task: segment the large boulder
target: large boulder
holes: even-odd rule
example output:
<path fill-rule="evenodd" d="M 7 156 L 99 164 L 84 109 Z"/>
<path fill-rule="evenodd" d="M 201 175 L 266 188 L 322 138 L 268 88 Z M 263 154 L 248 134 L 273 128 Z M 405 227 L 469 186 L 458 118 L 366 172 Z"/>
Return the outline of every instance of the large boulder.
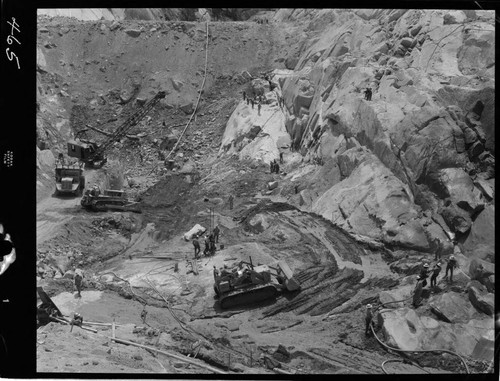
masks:
<path fill-rule="evenodd" d="M 467 323 L 477 312 L 468 300 L 463 297 L 463 295 L 452 291 L 434 296 L 429 299 L 429 306 L 431 311 L 441 320 L 443 320 L 449 323 Z"/>
<path fill-rule="evenodd" d="M 458 323 L 452 324 L 438 321 L 432 318 L 425 316 L 419 316 L 415 310 L 406 307 L 394 310 L 381 310 L 379 314 L 379 324 L 382 328 L 382 332 L 388 345 L 406 350 L 422 350 L 438 348 L 445 349 L 456 352 L 462 355 L 469 356 L 473 353 L 477 343 L 480 338 L 485 336 L 489 337 L 494 334 L 494 322 L 491 318 L 483 319 L 472 319 L 466 323 Z"/>
<path fill-rule="evenodd" d="M 483 312 L 488 315 L 493 316 L 494 314 L 494 294 L 487 291 L 486 287 L 477 281 L 473 280 L 469 285 L 468 290 L 469 299 L 473 306 L 479 311 Z"/>
<path fill-rule="evenodd" d="M 463 245 L 464 254 L 468 256 L 474 256 L 494 263 L 495 259 L 495 209 L 494 205 L 488 205 L 478 216 L 475 221 L 468 236 Z"/>
<path fill-rule="evenodd" d="M 483 285 L 487 286 L 487 282 L 488 283 L 492 282 L 489 278 L 495 273 L 494 264 L 485 261 L 477 258 L 473 258 L 470 263 L 469 268 L 469 275 L 472 280 L 476 280 L 483 284 Z"/>
<path fill-rule="evenodd" d="M 482 194 L 480 190 L 475 187 L 473 181 L 463 169 L 459 168 L 447 168 L 439 171 L 440 178 L 444 186 L 447 190 L 451 201 L 463 209 L 472 213 L 484 207 L 484 202 L 482 199 Z"/>
<path fill-rule="evenodd" d="M 380 303 L 384 305 L 384 308 L 394 309 L 395 308 L 400 308 L 404 307 L 404 301 L 411 297 L 411 296 L 416 285 L 412 284 L 411 285 L 407 285 L 393 289 L 389 290 L 382 291 L 379 293 L 379 297 Z"/>
<path fill-rule="evenodd" d="M 469 231 L 472 225 L 472 221 L 469 213 L 464 210 L 453 204 L 442 208 L 440 213 L 446 223 L 454 232 L 465 233 Z"/>

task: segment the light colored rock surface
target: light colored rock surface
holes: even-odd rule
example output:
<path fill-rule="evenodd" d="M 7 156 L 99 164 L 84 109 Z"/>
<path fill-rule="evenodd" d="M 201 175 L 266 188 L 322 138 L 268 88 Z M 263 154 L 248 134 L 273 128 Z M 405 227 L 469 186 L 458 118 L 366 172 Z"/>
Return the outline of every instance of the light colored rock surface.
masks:
<path fill-rule="evenodd" d="M 470 356 L 473 352 L 478 341 L 485 335 L 491 335 L 493 331 L 494 323 L 491 319 L 474 319 L 465 324 L 462 323 L 452 324 L 441 322 L 426 316 L 419 316 L 415 310 L 408 308 L 393 310 L 384 310 L 380 312 L 380 322 L 382 326 L 382 331 L 388 343 L 393 346 L 407 350 L 436 349 L 446 349 L 457 352 L 463 355 Z"/>
<path fill-rule="evenodd" d="M 474 222 L 469 235 L 463 245 L 464 253 L 468 256 L 484 259 L 490 262 L 494 262 L 495 244 L 495 209 L 494 205 L 489 205 L 481 212 Z"/>

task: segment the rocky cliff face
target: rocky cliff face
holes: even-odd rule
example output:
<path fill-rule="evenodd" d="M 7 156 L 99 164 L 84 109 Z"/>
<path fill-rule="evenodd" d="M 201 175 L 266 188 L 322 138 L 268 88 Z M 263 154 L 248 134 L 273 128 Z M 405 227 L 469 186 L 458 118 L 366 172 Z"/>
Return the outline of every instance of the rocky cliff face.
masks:
<path fill-rule="evenodd" d="M 279 82 L 285 105 L 283 112 L 286 128 L 292 141 L 291 148 L 301 154 L 303 163 L 320 163 L 309 170 L 308 184 L 301 187 L 300 197 L 294 199 L 297 206 L 317 213 L 354 233 L 398 247 L 404 247 L 426 252 L 450 253 L 449 232 L 453 233 L 461 243 L 467 242 L 474 221 L 481 215 L 480 221 L 486 217 L 484 208 L 492 202 L 494 189 L 494 54 L 495 46 L 493 13 L 483 11 L 357 10 L 279 10 L 274 18 L 304 32 L 299 51 L 290 53 L 285 62 L 290 71 L 276 71 L 274 79 Z M 364 89 L 371 87 L 374 95 L 370 101 L 364 98 Z M 494 238 L 491 234 L 484 244 L 491 250 Z M 289 168 L 291 176 L 305 170 L 301 168 Z M 468 244 L 461 248 L 469 255 L 473 255 Z M 276 156 L 276 149 L 266 151 Z"/>

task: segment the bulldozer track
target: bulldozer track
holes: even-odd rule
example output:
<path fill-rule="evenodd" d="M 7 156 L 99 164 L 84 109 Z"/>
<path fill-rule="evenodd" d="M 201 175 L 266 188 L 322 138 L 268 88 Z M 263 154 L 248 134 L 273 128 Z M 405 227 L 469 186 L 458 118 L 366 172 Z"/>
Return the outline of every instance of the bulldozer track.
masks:
<path fill-rule="evenodd" d="M 269 299 L 276 296 L 278 292 L 274 285 L 259 285 L 250 289 L 247 289 L 243 292 L 238 291 L 234 291 L 229 294 L 225 296 L 221 296 L 219 302 L 221 308 L 225 309 L 237 306 L 243 305 L 247 305 Z"/>

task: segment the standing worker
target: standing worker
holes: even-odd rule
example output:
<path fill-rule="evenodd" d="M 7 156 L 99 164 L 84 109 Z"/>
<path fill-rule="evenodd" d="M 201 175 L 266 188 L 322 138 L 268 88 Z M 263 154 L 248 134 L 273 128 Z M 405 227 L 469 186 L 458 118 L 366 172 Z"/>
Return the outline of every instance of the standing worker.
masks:
<path fill-rule="evenodd" d="M 420 278 L 422 281 L 422 287 L 425 287 L 427 284 L 427 280 L 429 273 L 429 265 L 428 263 L 424 263 L 421 270 L 420 274 Z"/>
<path fill-rule="evenodd" d="M 435 264 L 432 270 L 432 275 L 430 281 L 430 285 L 431 287 L 435 287 L 437 283 L 436 280 L 441 270 L 441 265 L 439 262 Z"/>
<path fill-rule="evenodd" d="M 246 99 L 246 93 L 247 92 L 243 91 L 243 101 L 247 100 Z"/>
<path fill-rule="evenodd" d="M 219 225 L 216 225 L 213 231 L 214 237 L 215 239 L 215 243 L 218 243 L 219 238 L 220 230 L 218 226 Z"/>
<path fill-rule="evenodd" d="M 82 272 L 80 269 L 76 269 L 75 272 L 74 283 L 77 290 L 77 297 L 81 298 L 81 291 L 83 276 Z"/>
<path fill-rule="evenodd" d="M 372 309 L 372 305 L 370 304 L 369 303 L 366 307 L 365 324 L 365 335 L 368 336 L 370 335 L 370 327 L 373 317 Z"/>
<path fill-rule="evenodd" d="M 417 283 L 414 291 L 413 298 L 413 305 L 416 309 L 419 306 L 422 298 L 421 295 L 422 297 L 423 286 L 421 281 L 420 276 L 417 276 Z"/>
<path fill-rule="evenodd" d="M 232 193 L 229 197 L 229 207 L 231 211 L 233 208 L 233 196 Z"/>
<path fill-rule="evenodd" d="M 280 152 L 279 156 L 280 158 L 280 164 L 283 164 L 283 152 Z"/>
<path fill-rule="evenodd" d="M 453 280 L 453 274 L 454 268 L 458 268 L 458 265 L 454 255 L 450 255 L 446 268 L 444 279 L 445 277 L 445 280 L 448 276 L 448 272 L 450 272 L 450 281 L 452 284 Z"/>
<path fill-rule="evenodd" d="M 280 170 L 280 169 L 279 165 L 276 161 L 275 159 L 275 166 L 274 164 L 275 173 L 279 174 Z"/>
<path fill-rule="evenodd" d="M 270 173 L 274 173 L 274 161 L 273 159 L 270 163 Z"/>
<path fill-rule="evenodd" d="M 251 98 L 250 100 L 252 108 L 253 109 L 254 109 L 254 105 L 255 103 L 254 98 Z"/>
<path fill-rule="evenodd" d="M 364 94 L 365 92 L 365 100 L 370 101 L 371 101 L 372 95 L 372 89 L 370 88 L 366 88 Z"/>
<path fill-rule="evenodd" d="M 195 253 L 194 252 L 195 259 L 198 259 L 198 256 L 201 250 L 199 240 L 198 242 L 197 235 L 195 235 L 193 236 L 193 240 L 192 242 L 194 247 Z"/>
<path fill-rule="evenodd" d="M 213 271 L 214 279 L 216 282 L 219 276 L 219 272 L 215 265 L 213 265 Z"/>
<path fill-rule="evenodd" d="M 258 115 L 260 116 L 261 107 L 261 103 L 259 101 L 257 105 L 258 107 Z"/>
<path fill-rule="evenodd" d="M 204 250 L 204 254 L 206 257 L 208 253 L 209 255 L 210 249 L 210 243 L 208 235 L 206 235 L 204 241 L 205 246 Z"/>
<path fill-rule="evenodd" d="M 209 251 L 210 255 L 214 255 L 216 249 L 215 246 L 215 236 L 213 232 L 209 235 Z"/>
<path fill-rule="evenodd" d="M 143 323 L 144 324 L 146 324 L 146 320 L 147 312 L 145 306 L 146 305 L 143 305 L 143 309 L 140 316 Z"/>

